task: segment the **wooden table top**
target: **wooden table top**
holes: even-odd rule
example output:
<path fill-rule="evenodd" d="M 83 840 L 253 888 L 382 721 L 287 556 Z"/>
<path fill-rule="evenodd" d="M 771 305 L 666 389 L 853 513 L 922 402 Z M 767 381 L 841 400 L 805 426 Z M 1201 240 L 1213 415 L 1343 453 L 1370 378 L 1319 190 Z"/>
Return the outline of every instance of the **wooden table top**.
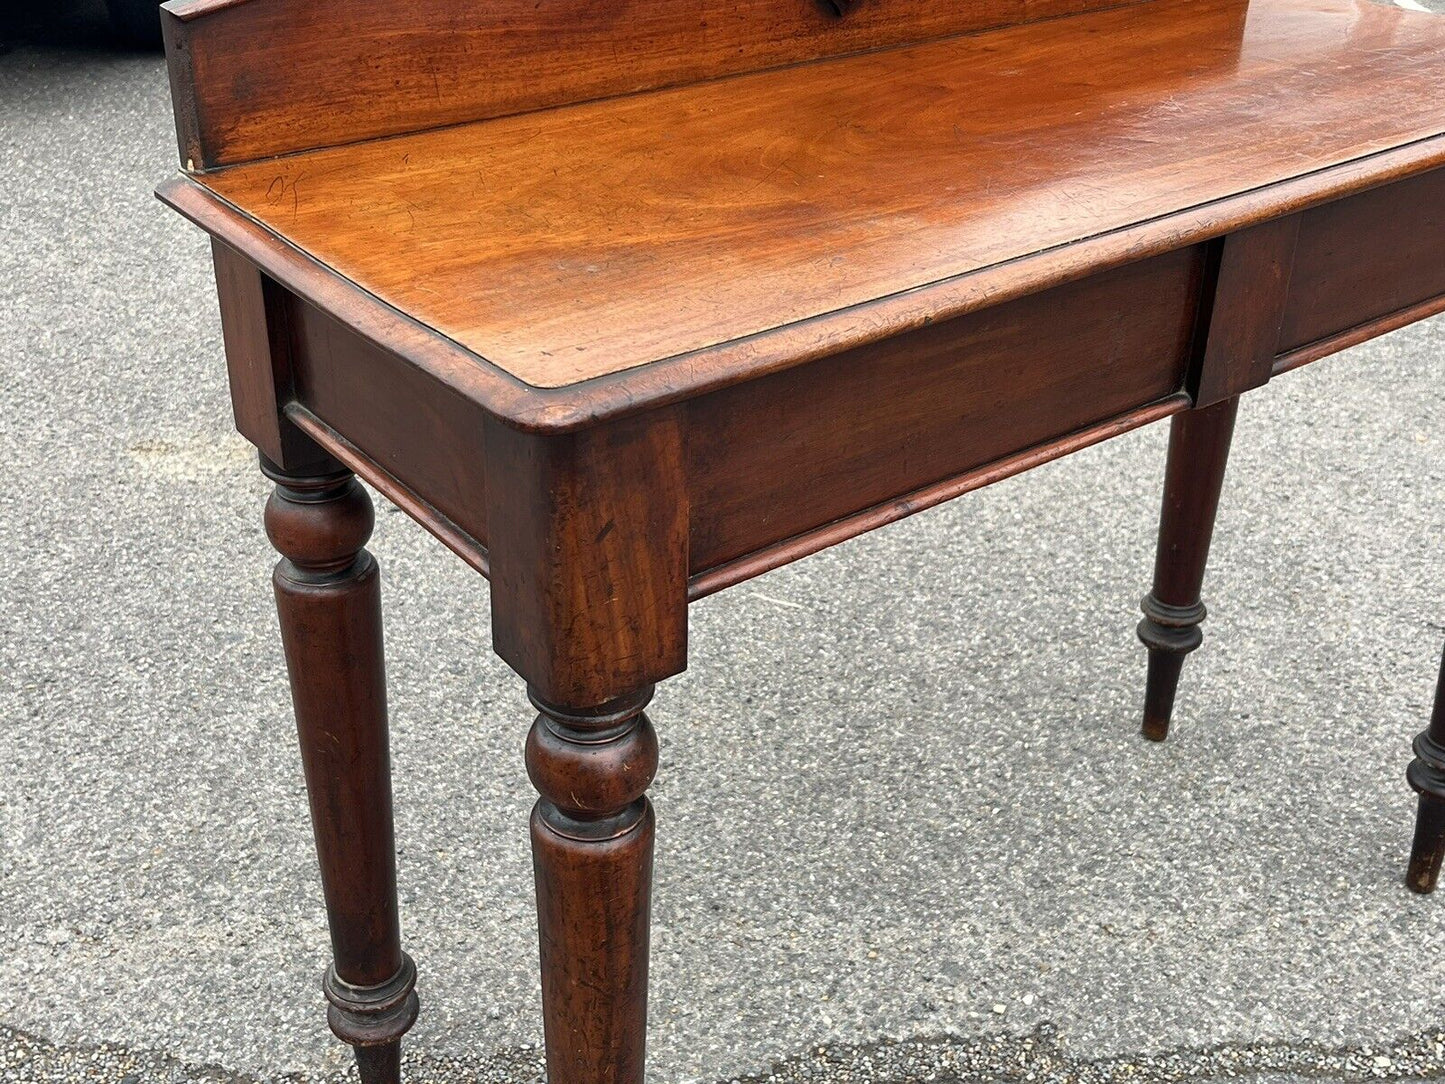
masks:
<path fill-rule="evenodd" d="M 1280 212 L 1301 194 L 1286 183 L 1353 163 L 1347 183 L 1363 188 L 1386 173 L 1385 153 L 1445 134 L 1445 19 L 1360 0 L 1158 0 L 1006 29 L 274 158 L 197 174 L 194 178 L 275 234 L 380 299 L 527 384 L 555 389 L 685 355 L 741 365 L 788 331 L 834 348 L 875 338 L 888 320 L 928 320 L 960 306 L 959 282 L 975 304 L 1004 288 L 1020 259 L 1126 229 L 1180 243 L 1221 232 L 1247 200 L 1252 218 Z M 1178 212 L 1203 208 L 1181 226 Z"/>

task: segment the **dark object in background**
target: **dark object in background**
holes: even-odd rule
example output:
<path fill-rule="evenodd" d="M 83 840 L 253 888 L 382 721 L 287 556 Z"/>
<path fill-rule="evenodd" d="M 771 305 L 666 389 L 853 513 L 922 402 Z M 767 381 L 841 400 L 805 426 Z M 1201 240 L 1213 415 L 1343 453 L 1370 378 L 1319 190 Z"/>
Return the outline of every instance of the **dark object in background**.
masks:
<path fill-rule="evenodd" d="M 158 48 L 162 45 L 159 11 L 160 0 L 105 0 L 114 31 L 130 45 L 147 48 Z"/>

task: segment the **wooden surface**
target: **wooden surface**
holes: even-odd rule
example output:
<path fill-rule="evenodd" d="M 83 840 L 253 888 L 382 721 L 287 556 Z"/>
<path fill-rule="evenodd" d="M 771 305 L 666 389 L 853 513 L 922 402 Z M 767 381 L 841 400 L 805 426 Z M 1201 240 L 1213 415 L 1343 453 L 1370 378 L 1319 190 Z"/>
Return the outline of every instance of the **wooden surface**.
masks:
<path fill-rule="evenodd" d="M 539 932 L 548 1084 L 644 1084 L 651 888 L 656 817 L 645 793 L 659 767 L 659 740 L 644 710 L 653 692 L 649 686 L 590 709 L 561 708 L 531 693 L 539 712 L 526 743 L 527 773 L 540 794 L 531 821 Z"/>
<path fill-rule="evenodd" d="M 427 0 L 182 0 L 167 5 L 165 17 L 182 159 L 213 166 L 745 72 L 1129 3 L 1140 0 L 875 0 L 847 6 L 846 16 L 827 0 L 695 0 L 654 4 L 641 0 L 490 0 L 486 3 Z"/>
<path fill-rule="evenodd" d="M 1409 782 L 1419 795 L 1415 833 L 1407 876 L 1407 885 L 1419 894 L 1435 891 L 1445 854 L 1445 657 L 1442 657 L 1432 716 L 1427 728 L 1415 740 L 1415 757 L 1408 770 Z"/>
<path fill-rule="evenodd" d="M 644 1078 L 648 921 L 655 819 L 645 793 L 658 766 L 658 741 L 643 710 L 654 684 L 687 666 L 688 600 L 1150 420 L 1175 415 L 1154 585 L 1139 633 L 1151 650 L 1145 733 L 1163 738 L 1184 653 L 1200 644 L 1201 586 L 1238 398 L 1282 370 L 1431 310 L 1445 297 L 1445 20 L 1357 0 L 1156 0 L 947 39 L 951 29 L 1084 7 L 1087 0 L 874 1 L 788 8 L 782 0 L 628 0 L 612 5 L 453 0 L 191 0 L 167 17 L 180 131 L 204 165 L 462 120 L 469 123 L 216 169 L 165 185 L 163 197 L 213 233 L 237 424 L 255 444 L 285 457 L 267 526 L 285 559 L 276 580 L 333 932 L 336 966 L 326 985 L 336 1034 L 357 1045 L 366 1084 L 396 1084 L 397 1042 L 416 1014 L 412 969 L 396 936 L 376 568 L 363 551 L 370 510 L 341 464 L 359 472 L 491 578 L 493 642 L 541 710 L 528 741 L 548 1069 L 553 1084 L 641 1084 Z M 1423 798 L 1412 884 L 1432 885 L 1445 830 L 1439 710 L 1410 776 Z M 729 79 L 563 107 L 560 100 L 741 71 Z M 778 63 L 924 39 L 925 43 L 760 71 Z M 341 737 L 317 729 L 325 702 L 340 707 Z"/>
<path fill-rule="evenodd" d="M 1237 397 L 1173 416 L 1152 588 L 1142 601 L 1144 616 L 1136 632 L 1149 651 L 1142 733 L 1149 740 L 1162 741 L 1167 737 L 1184 658 L 1202 644 L 1201 623 L 1206 615 L 1201 592 L 1239 404 Z"/>
<path fill-rule="evenodd" d="M 1188 366 L 1204 263 L 1200 245 L 912 332 L 894 339 L 733 386 L 687 403 L 687 488 L 691 508 L 690 561 L 696 573 L 1029 447 L 1048 442 L 1182 390 Z"/>
<path fill-rule="evenodd" d="M 323 982 L 333 1032 L 356 1049 L 361 1084 L 399 1084 L 400 1041 L 419 1015 L 415 967 L 402 949 L 397 894 L 379 568 L 364 546 L 375 524 L 370 498 L 351 473 L 333 462 L 311 474 L 287 473 L 263 460 L 263 469 L 277 484 L 264 512 L 267 535 L 281 555 L 273 579 L 333 950 L 333 963 Z M 313 448 L 310 462 L 326 460 Z"/>
<path fill-rule="evenodd" d="M 1292 350 L 1370 322 L 1382 314 L 1414 306 L 1445 295 L 1445 169 L 1318 207 L 1302 214 L 1291 289 L 1280 338 L 1280 348 Z M 1445 116 L 1444 98 L 1438 106 Z"/>
<path fill-rule="evenodd" d="M 1196 408 L 1210 406 L 1262 385 L 1270 379 L 1281 336 L 1281 325 L 1288 300 L 1301 215 L 1291 215 L 1271 220 L 1227 236 L 1219 247 L 1219 257 L 1198 379 L 1194 391 Z"/>
<path fill-rule="evenodd" d="M 202 183 L 342 275 L 532 386 L 560 387 L 839 312 L 839 340 L 867 334 L 867 302 L 1230 197 L 1445 131 L 1445 19 L 1354 0 L 1157 0 L 1145 4 L 673 90 L 559 109 L 247 165 L 202 176 Z"/>
<path fill-rule="evenodd" d="M 664 532 L 691 576 L 1012 455 L 1046 445 L 1184 391 L 1205 282 L 1206 246 L 1196 245 L 866 346 L 692 398 L 680 415 L 685 437 L 660 442 L 634 470 L 654 481 L 677 471 L 673 492 L 638 504 L 631 515 L 686 515 Z M 295 347 L 293 385 L 298 404 L 373 457 L 380 469 L 431 507 L 412 511 L 436 530 L 438 514 L 483 548 L 517 533 L 537 515 L 530 506 L 500 506 L 530 492 L 521 480 L 534 474 L 532 455 L 509 451 L 521 438 L 494 433 L 485 410 L 387 354 L 311 306 L 294 300 L 281 305 Z M 514 628 L 518 652 L 547 626 L 531 612 Z M 576 483 L 578 495 L 605 491 L 596 473 Z M 526 653 L 545 659 L 554 649 L 535 643 Z M 535 578 L 535 568 L 516 568 L 519 578 Z M 621 462 L 621 442 L 606 457 Z M 683 450 L 677 463 L 669 452 L 675 442 Z M 595 520 L 600 531 L 615 510 Z M 649 628 L 654 645 L 666 639 Z"/>
<path fill-rule="evenodd" d="M 556 703 L 584 709 L 683 671 L 687 656 L 688 501 L 684 483 L 683 432 L 677 410 L 663 410 L 591 431 L 553 436 L 526 434 L 489 419 L 485 424 L 493 650 L 524 676 L 535 694 Z"/>

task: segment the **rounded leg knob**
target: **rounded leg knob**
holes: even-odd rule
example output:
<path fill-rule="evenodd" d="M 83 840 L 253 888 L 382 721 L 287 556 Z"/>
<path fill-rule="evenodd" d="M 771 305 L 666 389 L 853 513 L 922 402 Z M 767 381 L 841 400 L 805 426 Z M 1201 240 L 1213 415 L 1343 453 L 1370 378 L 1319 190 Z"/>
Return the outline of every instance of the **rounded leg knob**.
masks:
<path fill-rule="evenodd" d="M 399 1041 L 417 1017 L 416 968 L 402 950 L 398 912 L 386 694 L 383 658 L 379 568 L 364 546 L 374 524 L 370 499 L 351 473 L 338 465 L 323 474 L 291 475 L 263 460 L 262 470 L 277 483 L 264 516 L 269 537 L 281 555 L 273 579 L 330 930 L 334 962 L 324 981 L 331 1027 L 338 1037 L 355 1047 L 363 1084 L 399 1084 Z"/>

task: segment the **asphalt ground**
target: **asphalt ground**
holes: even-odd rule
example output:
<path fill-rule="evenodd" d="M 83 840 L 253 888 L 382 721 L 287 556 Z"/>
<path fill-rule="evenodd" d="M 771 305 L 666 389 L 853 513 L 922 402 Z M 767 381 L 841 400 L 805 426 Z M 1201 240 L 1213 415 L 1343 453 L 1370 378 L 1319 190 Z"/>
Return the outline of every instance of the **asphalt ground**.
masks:
<path fill-rule="evenodd" d="M 661 738 L 651 1080 L 819 1082 L 1411 1079 L 1445 1076 L 1445 898 L 1415 898 L 1401 885 L 1414 802 L 1403 778 L 1411 738 L 1425 723 L 1445 630 L 1445 324 L 1437 319 L 1312 366 L 1251 395 L 1243 406 L 1211 569 L 1206 647 L 1188 662 L 1175 737 L 1156 747 L 1136 736 L 1144 659 L 1132 631 L 1150 570 L 1167 427 L 1153 426 L 872 534 L 694 606 L 690 672 L 660 688 L 653 713 Z M 231 428 L 206 241 L 150 197 L 175 158 L 161 61 L 112 48 L 84 4 L 70 3 L 60 24 L 31 20 L 0 59 L 0 940 L 0 1081 L 324 1081 L 345 1073 L 348 1053 L 327 1034 L 319 982 L 328 946 L 267 578 L 272 558 L 259 523 L 267 486 Z M 521 742 L 531 718 L 520 682 L 490 651 L 486 586 L 400 513 L 382 511 L 373 548 L 384 570 L 405 941 L 421 968 L 422 1016 L 406 1047 L 413 1080 L 526 1083 L 539 1079 L 540 1024 Z"/>

